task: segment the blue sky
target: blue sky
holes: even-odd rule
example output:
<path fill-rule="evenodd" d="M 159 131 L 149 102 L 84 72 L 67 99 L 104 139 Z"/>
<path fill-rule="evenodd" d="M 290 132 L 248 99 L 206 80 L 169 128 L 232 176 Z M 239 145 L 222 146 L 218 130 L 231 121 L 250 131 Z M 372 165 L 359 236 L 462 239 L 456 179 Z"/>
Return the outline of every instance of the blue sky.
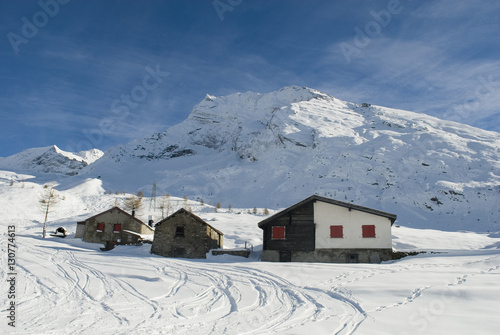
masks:
<path fill-rule="evenodd" d="M 202 100 L 206 94 L 221 95 L 247 91 L 270 92 L 290 85 L 309 86 L 341 99 L 359 103 L 363 102 L 415 111 L 476 126 L 484 129 L 500 131 L 500 4 L 497 0 L 473 1 L 412 1 L 408 0 L 360 1 L 237 0 L 145 1 L 115 1 L 42 0 L 38 1 L 0 1 L 0 58 L 0 135 L 0 156 L 4 157 L 28 148 L 55 144 L 65 151 L 80 151 L 95 147 L 104 150 L 112 146 L 161 131 L 185 119 L 195 104 Z"/>

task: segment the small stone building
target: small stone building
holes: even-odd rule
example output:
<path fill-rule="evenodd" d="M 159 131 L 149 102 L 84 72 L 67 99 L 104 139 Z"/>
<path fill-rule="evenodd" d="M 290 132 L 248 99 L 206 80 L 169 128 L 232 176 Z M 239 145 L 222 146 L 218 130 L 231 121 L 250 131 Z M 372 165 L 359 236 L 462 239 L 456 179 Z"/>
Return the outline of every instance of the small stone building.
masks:
<path fill-rule="evenodd" d="M 192 258 L 206 258 L 206 254 L 209 250 L 223 248 L 223 233 L 213 227 L 197 216 L 184 209 L 181 209 L 158 223 L 155 227 L 154 238 L 151 250 L 152 253 L 167 257 Z"/>
<path fill-rule="evenodd" d="M 154 235 L 154 229 L 135 217 L 117 207 L 112 208 L 83 221 L 77 222 L 77 227 L 75 237 L 82 238 L 84 242 L 110 244 L 134 244 L 140 242 L 140 235 Z"/>
<path fill-rule="evenodd" d="M 396 215 L 361 206 L 314 195 L 258 223 L 259 228 L 263 229 L 263 250 L 261 259 L 265 261 L 286 262 L 294 261 L 301 262 L 353 263 L 378 263 L 382 261 L 392 259 L 392 242 L 391 227 L 396 219 Z"/>

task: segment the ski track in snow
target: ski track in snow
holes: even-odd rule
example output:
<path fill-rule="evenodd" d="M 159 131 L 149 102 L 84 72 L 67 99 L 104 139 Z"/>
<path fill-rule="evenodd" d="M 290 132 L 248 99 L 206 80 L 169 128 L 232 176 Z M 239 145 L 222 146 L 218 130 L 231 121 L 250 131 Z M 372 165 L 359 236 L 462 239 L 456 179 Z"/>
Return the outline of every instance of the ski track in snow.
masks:
<path fill-rule="evenodd" d="M 206 333 L 228 333 L 249 334 L 280 333 L 307 322 L 328 319 L 332 310 L 345 309 L 345 299 L 336 299 L 326 292 L 295 286 L 286 280 L 268 272 L 237 266 L 214 264 L 210 264 L 209 268 L 204 264 L 170 261 L 167 267 L 157 269 L 159 273 L 169 274 L 176 272 L 177 281 L 169 288 L 168 294 L 162 297 L 170 301 L 170 311 L 175 320 L 169 328 L 165 329 L 169 333 L 177 333 L 188 327 L 194 327 L 193 330 L 205 329 Z M 186 277 L 204 279 L 209 286 L 189 299 L 183 298 L 176 300 L 175 296 L 181 285 L 185 284 Z M 203 324 L 193 324 L 192 317 L 203 319 Z M 323 305 L 319 300 L 323 300 L 328 304 Z M 212 324 L 206 324 L 208 319 Z"/>
<path fill-rule="evenodd" d="M 27 300 L 23 302 L 36 312 L 37 317 L 33 318 L 25 325 L 26 329 L 38 328 L 43 330 L 47 325 L 40 322 L 49 319 L 60 321 L 65 318 L 69 329 L 76 325 L 78 332 L 85 333 L 92 325 L 83 326 L 81 315 L 91 313 L 97 317 L 96 322 L 102 320 L 109 324 L 110 320 L 103 314 L 111 314 L 118 327 L 128 324 L 127 319 L 115 312 L 106 303 L 114 298 L 115 294 L 114 286 L 102 272 L 76 259 L 72 251 L 61 251 L 57 250 L 48 257 L 49 264 L 39 264 L 46 269 L 50 268 L 54 277 L 46 284 L 38 280 L 32 285 L 41 287 L 40 294 L 31 295 L 43 300 L 36 301 Z M 27 251 L 31 257 L 46 259 L 47 254 L 37 248 L 29 248 Z M 36 278 L 36 274 L 27 267 L 19 266 L 29 278 Z M 77 307 L 77 311 L 72 310 L 68 320 L 66 311 Z M 86 309 L 80 307 L 83 300 Z M 98 289 L 94 289 L 97 283 Z M 32 265 L 30 268 L 36 267 Z"/>
<path fill-rule="evenodd" d="M 124 268 L 120 276 L 107 273 L 106 254 L 95 253 L 80 249 L 58 248 L 51 246 L 27 244 L 21 247 L 20 255 L 25 255 L 19 265 L 19 277 L 25 278 L 23 286 L 23 299 L 18 304 L 23 313 L 32 317 L 23 319 L 15 333 L 26 334 L 59 333 L 60 329 L 66 329 L 73 334 L 88 334 L 97 332 L 104 334 L 280 334 L 292 333 L 304 325 L 318 323 L 317 334 L 353 334 L 371 313 L 399 307 L 412 303 L 436 285 L 427 285 L 413 289 L 407 297 L 391 304 L 381 305 L 375 309 L 365 310 L 353 294 L 350 286 L 372 280 L 377 276 L 426 269 L 444 269 L 457 266 L 453 264 L 388 264 L 370 268 L 351 270 L 341 273 L 330 279 L 311 286 L 296 285 L 286 279 L 271 272 L 238 263 L 215 263 L 154 257 L 133 264 L 119 258 L 111 257 L 117 266 Z M 500 265 L 495 265 L 462 275 L 449 282 L 448 286 L 464 285 L 469 278 L 499 271 Z M 161 290 L 152 295 L 145 293 L 123 278 L 140 279 L 161 285 Z M 498 261 L 499 255 L 478 260 L 468 261 L 461 264 L 484 266 Z M 149 277 L 139 277 L 140 268 L 144 268 Z M 161 327 L 155 329 L 154 322 L 161 322 Z M 130 266 L 133 271 L 128 271 L 125 266 Z M 54 324 L 46 320 L 56 320 Z"/>
<path fill-rule="evenodd" d="M 498 252 L 457 255 L 449 259 L 447 254 L 410 258 L 395 263 L 344 265 L 276 264 L 276 268 L 269 263 L 173 259 L 150 255 L 145 247 L 126 247 L 107 252 L 100 252 L 95 244 L 86 244 L 74 238 L 42 240 L 31 234 L 28 226 L 26 231 L 17 235 L 18 308 L 19 317 L 16 329 L 8 334 L 197 334 L 307 334 L 313 330 L 315 334 L 336 334 L 343 335 L 363 333 L 379 315 L 398 311 L 405 306 L 414 310 L 428 305 L 428 301 L 440 293 L 445 299 L 460 299 L 460 294 L 478 282 L 488 283 L 500 269 Z M 384 283 L 387 278 L 397 276 L 395 291 L 381 298 L 371 293 L 362 293 L 364 289 L 393 288 Z M 4 268 L 0 268 L 1 279 L 6 280 Z M 427 273 L 432 274 L 429 278 L 418 279 Z M 0 248 L 5 255 L 5 244 Z"/>
<path fill-rule="evenodd" d="M 307 323 L 325 321 L 331 334 L 331 329 L 339 329 L 334 333 L 349 334 L 351 329 L 364 318 L 364 312 L 356 303 L 338 292 L 298 286 L 270 272 L 234 264 L 197 262 L 197 261 L 145 258 L 143 264 L 136 264 L 133 273 L 140 273 L 137 268 L 144 267 L 159 277 L 163 290 L 154 296 L 142 293 L 129 282 L 118 276 L 110 276 L 106 271 L 105 257 L 86 258 L 88 252 L 69 248 L 58 249 L 41 245 L 27 245 L 18 253 L 24 256 L 19 267 L 19 278 L 25 278 L 23 298 L 18 303 L 21 313 L 34 316 L 21 319 L 15 333 L 26 334 L 58 333 L 61 328 L 73 334 L 105 333 L 116 333 L 141 334 L 146 333 L 179 334 L 256 334 L 285 333 Z M 161 329 L 151 329 L 156 319 L 162 322 Z M 118 260 L 118 267 L 125 264 L 124 260 Z"/>

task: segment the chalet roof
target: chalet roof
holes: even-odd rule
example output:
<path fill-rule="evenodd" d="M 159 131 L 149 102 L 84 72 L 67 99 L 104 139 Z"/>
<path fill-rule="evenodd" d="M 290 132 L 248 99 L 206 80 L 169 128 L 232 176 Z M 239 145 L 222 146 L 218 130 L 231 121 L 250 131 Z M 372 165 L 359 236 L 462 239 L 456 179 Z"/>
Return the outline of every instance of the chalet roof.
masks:
<path fill-rule="evenodd" d="M 179 214 L 185 214 L 190 215 L 193 219 L 202 224 L 204 224 L 208 226 L 213 230 L 217 232 L 218 234 L 223 235 L 224 235 L 221 231 L 212 226 L 199 217 L 183 208 L 182 208 L 177 211 L 166 218 L 157 223 L 156 226 L 160 225 L 171 218 Z"/>
<path fill-rule="evenodd" d="M 310 202 L 314 202 L 319 201 L 347 208 L 364 212 L 375 215 L 381 216 L 390 219 L 392 225 L 396 221 L 397 215 L 385 212 L 370 208 L 357 205 L 328 198 L 316 195 L 313 195 L 273 215 L 258 223 L 259 228 L 262 228 L 268 223 Z"/>
<path fill-rule="evenodd" d="M 97 214 L 89 218 L 82 222 L 86 222 L 97 217 L 112 211 L 115 210 L 116 210 L 124 214 L 130 218 L 131 218 L 141 224 L 146 226 L 152 230 L 153 230 L 151 227 L 137 218 L 126 212 L 120 208 L 118 207 L 113 207 L 113 208 Z"/>

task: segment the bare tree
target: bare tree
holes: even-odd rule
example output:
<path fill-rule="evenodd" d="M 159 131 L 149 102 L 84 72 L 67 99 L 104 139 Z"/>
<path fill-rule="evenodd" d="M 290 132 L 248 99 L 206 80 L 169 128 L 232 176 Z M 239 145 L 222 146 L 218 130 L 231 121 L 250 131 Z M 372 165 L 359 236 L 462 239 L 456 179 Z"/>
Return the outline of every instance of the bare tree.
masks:
<path fill-rule="evenodd" d="M 135 211 L 139 211 L 142 207 L 143 205 L 142 201 L 142 198 L 138 196 L 132 195 L 132 196 L 126 199 L 124 203 L 124 208 L 127 210 L 132 212 L 133 214 Z"/>
<path fill-rule="evenodd" d="M 50 186 L 46 184 L 44 187 L 43 193 L 40 195 L 39 200 L 40 207 L 42 212 L 45 213 L 45 217 L 43 227 L 43 238 L 46 238 L 46 225 L 48 217 L 49 212 L 51 211 L 53 206 L 57 204 L 59 200 L 59 197 L 54 189 Z"/>
<path fill-rule="evenodd" d="M 166 195 L 162 197 L 160 203 L 159 208 L 161 209 L 162 213 L 162 219 L 165 218 L 165 209 L 167 217 L 172 209 L 172 207 L 170 199 L 170 194 L 166 194 Z"/>

